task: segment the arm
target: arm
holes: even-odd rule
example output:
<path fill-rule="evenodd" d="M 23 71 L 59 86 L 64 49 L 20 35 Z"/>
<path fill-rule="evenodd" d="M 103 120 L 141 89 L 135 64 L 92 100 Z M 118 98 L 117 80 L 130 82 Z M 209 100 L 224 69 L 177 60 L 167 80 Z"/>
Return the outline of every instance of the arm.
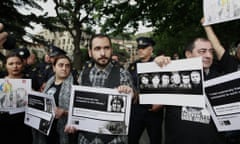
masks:
<path fill-rule="evenodd" d="M 8 35 L 8 33 L 4 32 L 0 32 L 0 46 L 1 48 L 3 44 L 6 40 Z M 0 31 L 2 31 L 4 27 L 2 23 L 0 23 Z"/>
<path fill-rule="evenodd" d="M 225 52 L 225 50 L 223 46 L 221 44 L 219 40 L 213 30 L 211 26 L 210 25 L 208 26 L 203 26 L 204 29 L 206 33 L 208 38 L 212 44 L 215 51 L 217 57 L 220 62 L 220 70 L 225 73 L 230 73 L 236 71 L 238 68 L 238 64 L 237 62 L 229 53 Z M 202 18 L 201 21 L 202 25 L 204 22 L 204 18 Z"/>
<path fill-rule="evenodd" d="M 204 29 L 208 38 L 212 44 L 215 51 L 216 53 L 216 57 L 217 55 L 218 60 L 221 60 L 224 53 L 225 53 L 225 49 L 224 48 L 221 44 L 219 40 L 213 30 L 211 26 L 209 25 L 207 26 L 203 26 Z M 201 21 L 202 25 L 204 22 L 204 18 L 202 18 Z"/>

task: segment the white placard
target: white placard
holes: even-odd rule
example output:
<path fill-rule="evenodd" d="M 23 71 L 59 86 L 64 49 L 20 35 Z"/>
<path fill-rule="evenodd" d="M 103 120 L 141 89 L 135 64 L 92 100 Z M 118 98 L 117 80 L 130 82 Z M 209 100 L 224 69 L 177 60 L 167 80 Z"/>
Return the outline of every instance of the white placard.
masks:
<path fill-rule="evenodd" d="M 53 97 L 49 97 L 51 96 L 47 95 L 48 94 L 32 91 L 28 93 L 28 103 L 26 108 L 25 115 L 24 123 L 29 126 L 30 126 L 35 129 L 46 135 L 49 135 L 55 115 L 54 110 L 56 107 L 56 105 Z"/>
<path fill-rule="evenodd" d="M 228 21 L 233 20 L 239 19 L 240 17 L 240 4 L 239 0 L 204 0 L 203 3 L 204 3 L 203 7 L 204 11 L 205 22 L 204 25 L 214 24 Z"/>
<path fill-rule="evenodd" d="M 23 112 L 25 111 L 25 107 L 27 103 L 27 95 L 30 90 L 31 92 L 31 79 L 0 79 L 0 111 L 3 111 L 8 112 L 11 114 L 13 114 Z"/>
<path fill-rule="evenodd" d="M 201 107 L 201 108 L 205 107 L 205 99 L 203 93 L 203 80 L 202 61 L 201 57 L 196 57 L 198 58 L 194 58 L 175 60 L 171 61 L 171 63 L 163 67 L 158 66 L 155 62 L 139 63 L 137 64 L 138 80 L 138 87 L 140 91 L 139 98 L 140 96 L 140 104 L 152 104 L 175 105 L 182 106 Z"/>
<path fill-rule="evenodd" d="M 131 103 L 131 96 L 127 94 L 119 93 L 117 89 L 103 88 L 97 88 L 82 86 L 73 86 L 71 94 L 69 114 L 68 119 L 68 124 L 73 126 L 80 130 L 87 132 L 99 134 L 104 135 L 127 135 L 129 126 L 130 107 Z"/>
<path fill-rule="evenodd" d="M 240 124 L 239 126 L 240 116 L 240 71 L 232 73 L 226 75 L 209 80 L 205 82 L 205 90 L 207 98 L 207 102 L 210 112 L 218 130 L 219 131 L 221 131 L 240 130 Z"/>

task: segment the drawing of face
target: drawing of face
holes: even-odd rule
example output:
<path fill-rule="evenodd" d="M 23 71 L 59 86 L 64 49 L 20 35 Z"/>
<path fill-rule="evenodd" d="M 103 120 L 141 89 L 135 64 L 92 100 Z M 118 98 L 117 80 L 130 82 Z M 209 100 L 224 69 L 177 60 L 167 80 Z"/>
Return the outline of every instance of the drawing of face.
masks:
<path fill-rule="evenodd" d="M 111 109 L 113 112 L 121 112 L 121 110 L 123 106 L 123 100 L 121 98 L 117 97 L 116 97 L 112 99 L 111 106 L 112 106 Z"/>
<path fill-rule="evenodd" d="M 181 80 L 179 73 L 173 73 L 171 77 L 171 82 L 174 84 L 180 84 Z"/>
<path fill-rule="evenodd" d="M 201 77 L 199 72 L 195 71 L 194 71 L 192 72 L 191 73 L 191 80 L 193 84 L 199 84 L 201 80 Z"/>
<path fill-rule="evenodd" d="M 170 80 L 169 75 L 165 74 L 163 74 L 161 78 L 162 82 L 162 83 L 163 86 L 167 86 L 169 84 Z"/>
<path fill-rule="evenodd" d="M 149 83 L 149 79 L 145 76 L 144 75 L 141 79 L 142 84 L 148 84 Z"/>
<path fill-rule="evenodd" d="M 190 82 L 190 76 L 188 75 L 182 75 L 182 80 L 183 84 L 189 84 Z"/>
<path fill-rule="evenodd" d="M 155 88 L 158 87 L 160 80 L 159 75 L 154 75 L 152 79 L 152 83 Z"/>

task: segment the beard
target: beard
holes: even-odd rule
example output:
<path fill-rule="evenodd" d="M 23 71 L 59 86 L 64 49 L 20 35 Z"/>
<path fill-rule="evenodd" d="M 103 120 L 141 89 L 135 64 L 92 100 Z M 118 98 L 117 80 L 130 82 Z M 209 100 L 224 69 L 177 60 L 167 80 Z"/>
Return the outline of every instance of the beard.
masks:
<path fill-rule="evenodd" d="M 97 59 L 93 58 L 94 63 L 99 67 L 101 68 L 105 68 L 109 63 L 110 62 L 110 58 L 104 57 Z M 104 62 L 101 62 L 102 61 Z"/>

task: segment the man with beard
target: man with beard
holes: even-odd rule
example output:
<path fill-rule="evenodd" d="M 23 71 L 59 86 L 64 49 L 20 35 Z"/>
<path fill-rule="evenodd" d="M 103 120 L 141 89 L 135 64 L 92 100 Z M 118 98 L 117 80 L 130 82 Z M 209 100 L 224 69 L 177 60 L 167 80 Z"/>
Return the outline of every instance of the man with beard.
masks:
<path fill-rule="evenodd" d="M 81 73 L 78 81 L 80 85 L 95 87 L 117 88 L 119 92 L 124 93 L 129 93 L 133 94 L 131 75 L 119 65 L 111 63 L 111 58 L 113 51 L 112 44 L 110 38 L 106 35 L 102 34 L 98 34 L 91 37 L 90 44 L 88 50 L 89 57 L 91 58 L 91 61 L 86 64 Z M 127 136 L 123 135 L 109 135 L 99 134 L 81 131 L 79 131 L 78 144 L 88 144 L 92 143 L 99 144 L 127 144 Z M 67 126 L 65 130 L 66 132 L 71 133 L 75 132 L 75 127 Z"/>

